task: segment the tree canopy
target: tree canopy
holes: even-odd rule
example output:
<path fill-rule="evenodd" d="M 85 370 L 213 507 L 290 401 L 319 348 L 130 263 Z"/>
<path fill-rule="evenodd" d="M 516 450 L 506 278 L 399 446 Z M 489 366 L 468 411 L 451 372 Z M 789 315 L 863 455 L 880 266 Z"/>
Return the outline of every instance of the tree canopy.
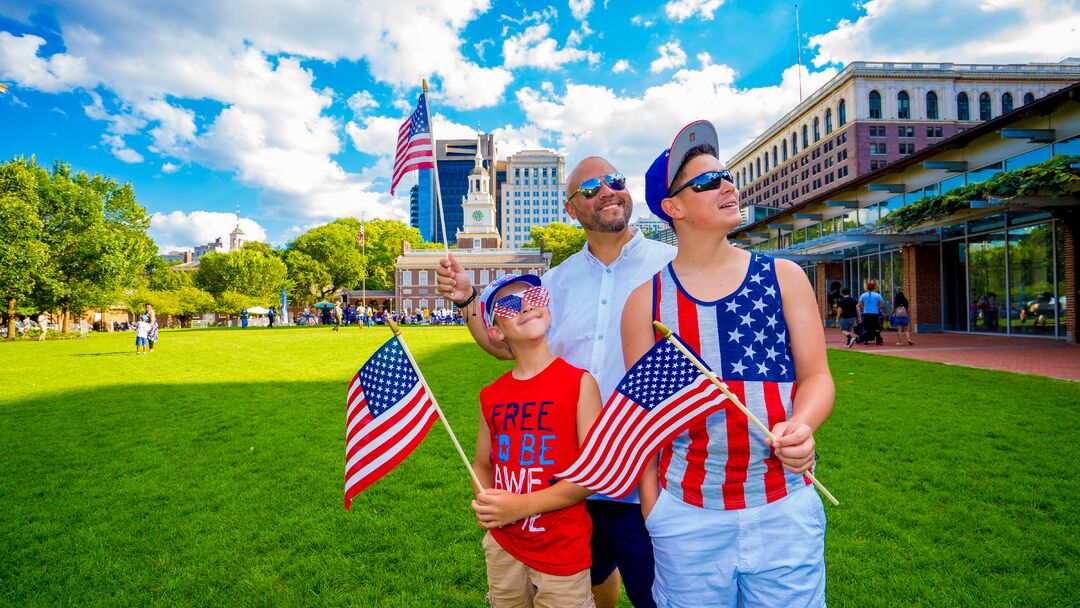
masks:
<path fill-rule="evenodd" d="M 526 247 L 540 248 L 543 252 L 548 252 L 552 254 L 551 267 L 555 267 L 571 255 L 581 250 L 585 246 L 586 238 L 584 231 L 576 227 L 561 223 L 551 223 L 544 227 L 532 227 L 530 235 L 530 241 L 526 243 Z"/>

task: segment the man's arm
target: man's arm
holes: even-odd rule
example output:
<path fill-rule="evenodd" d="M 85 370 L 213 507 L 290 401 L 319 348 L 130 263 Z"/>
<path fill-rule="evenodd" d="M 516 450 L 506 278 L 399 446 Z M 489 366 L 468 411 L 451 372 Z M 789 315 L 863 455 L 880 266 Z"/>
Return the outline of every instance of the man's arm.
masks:
<path fill-rule="evenodd" d="M 439 294 L 455 303 L 465 302 L 473 293 L 474 288 L 467 273 L 451 253 L 446 258 L 441 260 L 436 268 L 436 287 Z M 514 358 L 513 353 L 505 343 L 492 341 L 488 336 L 480 318 L 479 305 L 475 297 L 462 311 L 471 335 L 476 343 L 483 349 L 498 359 L 509 360 Z"/>
<path fill-rule="evenodd" d="M 525 494 L 519 494 L 493 489 L 479 495 L 473 504 L 480 526 L 489 529 L 500 527 L 536 514 L 544 513 L 568 507 L 578 503 L 594 493 L 580 486 L 564 481 L 559 481 L 554 485 L 539 491 Z M 577 441 L 580 447 L 601 410 L 601 398 L 596 380 L 589 373 L 582 374 L 576 415 Z"/>
<path fill-rule="evenodd" d="M 824 333 L 818 314 L 815 293 L 804 272 L 798 265 L 786 260 L 776 260 L 776 267 L 783 303 L 783 313 L 788 327 L 798 389 L 795 396 L 791 418 L 776 425 L 771 429 L 777 440 L 772 446 L 787 470 L 797 474 L 811 469 L 814 461 L 815 440 L 813 434 L 831 413 L 835 398 L 835 390 L 826 355 Z"/>

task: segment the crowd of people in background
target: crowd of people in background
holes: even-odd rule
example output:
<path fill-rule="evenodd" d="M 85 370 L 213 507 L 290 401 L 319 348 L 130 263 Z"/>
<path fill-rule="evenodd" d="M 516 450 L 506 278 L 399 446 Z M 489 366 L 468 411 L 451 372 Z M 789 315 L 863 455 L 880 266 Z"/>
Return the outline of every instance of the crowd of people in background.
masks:
<path fill-rule="evenodd" d="M 304 307 L 297 318 L 297 324 L 310 326 L 321 325 L 332 325 L 336 328 L 342 325 L 370 327 L 374 325 L 385 325 L 389 319 L 401 325 L 464 325 L 464 319 L 460 311 L 442 307 L 434 309 L 427 308 L 411 310 L 407 309 L 400 311 L 386 308 L 374 309 L 370 306 L 349 305 L 343 308 L 338 305 L 333 308 L 316 309 Z"/>

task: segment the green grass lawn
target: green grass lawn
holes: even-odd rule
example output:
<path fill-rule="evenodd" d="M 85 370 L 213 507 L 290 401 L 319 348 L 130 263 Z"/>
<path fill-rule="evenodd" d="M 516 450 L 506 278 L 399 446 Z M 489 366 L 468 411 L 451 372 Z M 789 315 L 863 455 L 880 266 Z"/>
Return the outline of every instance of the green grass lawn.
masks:
<path fill-rule="evenodd" d="M 133 334 L 95 335 L 85 340 L 0 345 L 0 605 L 20 606 L 482 606 L 485 587 L 481 534 L 472 515 L 467 474 L 438 422 L 413 457 L 356 499 L 351 513 L 343 510 L 344 392 L 350 377 L 390 330 L 277 329 L 164 331 L 155 355 L 135 357 Z M 819 477 L 842 503 L 828 508 L 827 552 L 830 606 L 1080 606 L 1080 478 L 1071 464 L 1080 425 L 1080 384 L 847 352 L 829 351 L 839 396 L 832 418 L 819 433 Z M 405 328 L 405 336 L 469 455 L 477 431 L 477 390 L 510 367 L 481 354 L 461 328 Z"/>

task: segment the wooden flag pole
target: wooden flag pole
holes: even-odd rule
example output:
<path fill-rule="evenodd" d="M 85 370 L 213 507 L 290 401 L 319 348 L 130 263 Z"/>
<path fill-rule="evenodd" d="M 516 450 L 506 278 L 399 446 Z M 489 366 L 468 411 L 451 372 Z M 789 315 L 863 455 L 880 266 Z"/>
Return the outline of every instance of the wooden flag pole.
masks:
<path fill-rule="evenodd" d="M 446 230 L 445 217 L 442 204 L 437 162 L 437 150 L 436 139 L 434 131 L 433 118 L 430 112 L 430 107 L 427 93 L 428 91 L 426 79 L 422 79 L 422 89 L 424 94 L 425 108 L 427 116 L 432 149 L 433 167 L 433 178 L 434 194 L 437 204 L 437 209 L 441 224 L 445 252 L 449 258 L 448 236 Z"/>
<path fill-rule="evenodd" d="M 485 489 L 477 475 L 450 426 L 441 408 L 438 404 L 429 386 L 406 343 L 397 324 L 392 319 L 386 319 L 395 336 L 404 351 L 420 381 L 428 392 L 435 408 L 459 455 L 469 472 L 473 482 L 482 493 Z"/>
<path fill-rule="evenodd" d="M 667 339 L 703 373 L 710 379 L 713 384 L 723 392 L 728 399 L 774 443 L 778 440 L 773 433 L 747 408 L 736 395 L 732 393 L 724 383 L 718 379 L 716 375 L 706 367 L 695 354 L 684 346 L 666 326 L 657 321 L 653 321 L 653 326 L 663 337 Z M 808 471 L 803 473 L 826 498 L 834 505 L 840 505 L 837 500 L 816 478 L 812 472 Z"/>

